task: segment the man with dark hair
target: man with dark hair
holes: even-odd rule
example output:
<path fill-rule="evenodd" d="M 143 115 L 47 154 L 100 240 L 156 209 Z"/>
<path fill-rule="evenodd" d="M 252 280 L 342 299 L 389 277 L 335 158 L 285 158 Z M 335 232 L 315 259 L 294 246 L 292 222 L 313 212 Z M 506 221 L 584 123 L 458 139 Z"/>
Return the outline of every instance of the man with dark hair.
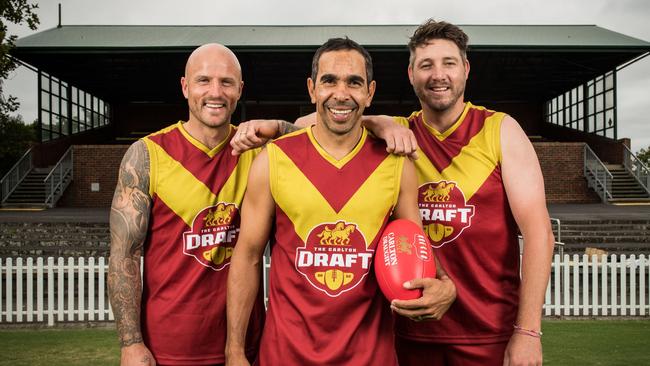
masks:
<path fill-rule="evenodd" d="M 545 203 L 544 186 L 540 167 L 532 145 L 519 125 L 511 116 L 464 102 L 464 91 L 470 68 L 467 52 L 468 37 L 460 28 L 450 23 L 429 20 L 416 29 L 409 43 L 410 54 L 408 76 L 423 109 L 406 118 L 397 118 L 397 122 L 411 130 L 415 138 L 400 138 L 388 149 L 410 152 L 412 147 L 417 147 L 418 199 L 423 226 L 434 248 L 434 252 L 456 284 L 457 299 L 440 321 L 413 322 L 413 312 L 421 309 L 422 303 L 417 300 L 405 301 L 393 300 L 393 311 L 405 317 L 396 317 L 396 343 L 400 365 L 461 365 L 465 366 L 542 365 L 541 329 L 541 312 L 548 280 L 554 240 Z M 385 135 L 387 130 L 399 129 L 390 116 L 364 117 L 364 125 Z M 521 232 L 524 241 L 520 280 L 519 251 L 517 229 Z M 311 114 L 296 123 L 306 125 L 314 123 Z M 241 142 L 235 146 L 240 149 L 255 145 Z M 410 281 L 407 285 L 420 285 L 424 280 Z"/>
<path fill-rule="evenodd" d="M 369 54 L 352 40 L 338 38 L 327 41 L 314 55 L 314 75 L 308 79 L 309 94 L 317 109 L 315 126 L 285 136 L 267 145 L 253 163 L 243 206 L 241 233 L 233 254 L 228 282 L 227 306 L 228 336 L 226 351 L 228 365 L 247 365 L 243 350 L 244 336 L 251 308 L 257 293 L 261 259 L 267 240 L 271 238 L 272 259 L 267 317 L 260 348 L 258 365 L 396 365 L 390 310 L 378 287 L 371 265 L 379 237 L 389 217 L 406 218 L 418 223 L 416 180 L 413 164 L 407 159 L 386 153 L 383 141 L 374 139 L 361 125 L 362 111 L 370 105 L 375 90 Z M 423 316 L 423 310 L 413 316 Z"/>
<path fill-rule="evenodd" d="M 464 91 L 470 68 L 467 56 L 467 35 L 455 25 L 429 20 L 416 29 L 409 43 L 410 57 L 408 76 L 423 109 L 406 118 L 397 118 L 398 122 L 413 131 L 420 147 L 415 165 L 418 172 L 419 204 L 423 225 L 438 257 L 457 285 L 457 299 L 440 322 L 415 322 L 402 316 L 396 319 L 396 342 L 400 365 L 422 365 L 424 360 L 433 365 L 540 365 L 542 361 L 541 337 L 541 311 L 548 279 L 554 240 L 545 203 L 543 180 L 540 167 L 532 145 L 519 125 L 512 117 L 464 102 Z M 377 116 L 365 121 L 369 126 L 390 125 L 393 118 Z M 524 239 L 520 284 L 519 249 L 517 235 L 518 227 Z M 406 315 L 404 302 L 396 300 L 392 303 L 397 314 Z"/>

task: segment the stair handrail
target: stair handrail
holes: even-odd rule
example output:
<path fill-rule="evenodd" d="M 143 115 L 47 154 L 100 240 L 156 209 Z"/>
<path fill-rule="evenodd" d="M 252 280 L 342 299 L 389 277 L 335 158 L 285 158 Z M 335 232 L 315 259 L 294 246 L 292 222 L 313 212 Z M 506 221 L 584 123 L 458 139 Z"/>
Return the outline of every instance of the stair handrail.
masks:
<path fill-rule="evenodd" d="M 612 199 L 611 188 L 613 176 L 604 164 L 586 143 L 584 146 L 584 174 L 587 179 L 590 187 L 592 186 L 603 202 L 608 202 L 609 199 Z"/>
<path fill-rule="evenodd" d="M 623 152 L 624 155 L 623 164 L 625 168 L 637 181 L 644 189 L 650 196 L 650 169 L 625 145 L 623 145 L 625 148 Z"/>
<path fill-rule="evenodd" d="M 71 146 L 68 149 L 58 161 L 47 176 L 43 181 L 46 192 L 45 204 L 49 207 L 53 207 L 61 196 L 69 183 L 72 179 L 73 171 L 73 150 Z M 70 173 L 69 178 L 68 173 Z"/>
<path fill-rule="evenodd" d="M 555 241 L 557 242 L 561 242 L 561 223 L 560 219 L 556 218 L 550 217 L 550 221 L 553 223 L 556 223 L 557 227 L 557 233 L 555 236 Z"/>
<path fill-rule="evenodd" d="M 5 202 L 22 181 L 33 168 L 32 161 L 32 150 L 30 147 L 22 156 L 3 177 L 0 181 L 0 204 Z"/>

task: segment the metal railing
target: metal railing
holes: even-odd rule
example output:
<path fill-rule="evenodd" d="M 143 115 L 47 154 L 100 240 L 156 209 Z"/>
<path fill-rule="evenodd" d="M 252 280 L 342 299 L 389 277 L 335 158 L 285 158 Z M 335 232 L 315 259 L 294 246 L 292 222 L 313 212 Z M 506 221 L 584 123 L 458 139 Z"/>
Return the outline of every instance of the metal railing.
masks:
<path fill-rule="evenodd" d="M 31 148 L 30 148 L 6 174 L 0 181 L 0 204 L 5 202 L 20 183 L 32 169 L 32 159 Z"/>
<path fill-rule="evenodd" d="M 49 208 L 54 207 L 55 204 L 61 196 L 73 177 L 73 150 L 71 146 L 59 160 L 44 180 L 45 192 L 46 194 L 45 203 Z"/>
<path fill-rule="evenodd" d="M 626 145 L 622 145 L 625 147 L 623 154 L 624 154 L 623 164 L 626 170 L 641 184 L 648 194 L 650 194 L 650 169 L 635 155 L 632 152 Z"/>
<path fill-rule="evenodd" d="M 606 167 L 589 146 L 585 144 L 584 147 L 584 175 L 588 182 L 589 187 L 592 187 L 599 196 L 603 202 L 609 202 L 607 201 L 613 198 L 611 193 L 612 189 L 613 176 Z"/>

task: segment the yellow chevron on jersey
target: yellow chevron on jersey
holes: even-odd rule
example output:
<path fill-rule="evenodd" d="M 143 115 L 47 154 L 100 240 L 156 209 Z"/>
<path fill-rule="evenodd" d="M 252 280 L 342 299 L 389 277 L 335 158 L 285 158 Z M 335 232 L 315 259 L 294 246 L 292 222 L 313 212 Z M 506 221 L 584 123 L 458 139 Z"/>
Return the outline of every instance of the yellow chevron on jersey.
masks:
<path fill-rule="evenodd" d="M 274 144 L 267 145 L 270 165 L 270 184 L 271 192 L 280 209 L 286 214 L 293 224 L 297 234 L 305 242 L 311 230 L 322 223 L 337 222 L 343 218 L 354 221 L 366 238 L 368 246 L 381 228 L 386 214 L 391 212 L 397 202 L 404 158 L 388 154 L 377 167 L 365 180 L 349 199 L 340 211 L 336 212 L 320 191 L 282 149 Z M 354 158 L 360 149 L 356 148 L 350 154 L 335 164 L 325 156 L 322 157 L 339 169 L 342 161 L 348 162 Z M 357 146 L 362 146 L 366 143 L 367 135 L 365 128 L 361 140 Z M 319 154 L 323 153 L 314 142 L 313 136 L 309 136 L 314 148 Z M 310 135 L 310 129 L 291 134 L 286 137 L 299 135 L 304 133 Z M 386 197 L 386 192 L 390 192 L 390 199 L 377 200 L 377 197 Z M 311 213 L 306 216 L 305 211 Z"/>
<path fill-rule="evenodd" d="M 157 197 L 166 205 L 190 227 L 197 214 L 205 208 L 205 202 L 220 202 L 235 203 L 238 207 L 243 199 L 246 187 L 246 177 L 255 156 L 259 153 L 260 149 L 249 150 L 240 156 L 236 166 L 232 171 L 222 187 L 216 196 L 205 183 L 196 177 L 179 162 L 172 157 L 159 145 L 146 136 L 143 140 L 146 144 L 150 159 L 150 182 L 149 193 L 152 198 Z M 209 149 L 188 134 L 180 124 L 170 126 L 150 136 L 166 133 L 178 128 L 188 142 L 195 146 L 212 158 L 224 149 L 234 131 L 232 127 L 229 136 L 215 148 Z"/>
<path fill-rule="evenodd" d="M 481 129 L 460 151 L 457 155 L 453 157 L 451 163 L 439 171 L 423 151 L 418 147 L 418 158 L 415 162 L 419 185 L 429 182 L 437 182 L 451 177 L 461 187 L 468 202 L 487 178 L 501 162 L 500 133 L 501 123 L 506 114 L 499 112 L 495 112 L 486 119 Z M 474 106 L 468 102 L 461 116 L 450 129 L 441 134 L 431 127 L 422 119 L 427 130 L 440 141 L 444 140 L 454 132 L 465 118 L 470 108 L 485 110 L 485 108 Z M 395 117 L 395 122 L 409 128 L 409 119 L 416 117 L 422 117 L 422 110 L 414 113 L 408 119 L 403 117 Z"/>

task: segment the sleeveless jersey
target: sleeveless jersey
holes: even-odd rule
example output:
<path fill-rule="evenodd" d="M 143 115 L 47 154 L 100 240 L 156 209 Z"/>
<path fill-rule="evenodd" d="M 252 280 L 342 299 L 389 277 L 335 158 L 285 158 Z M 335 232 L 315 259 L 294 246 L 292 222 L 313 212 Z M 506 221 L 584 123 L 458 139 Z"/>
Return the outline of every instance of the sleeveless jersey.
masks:
<path fill-rule="evenodd" d="M 420 147 L 419 159 L 415 161 L 419 188 L 418 202 L 423 225 L 437 256 L 457 286 L 457 299 L 440 321 L 414 322 L 402 317 L 396 318 L 396 331 L 398 336 L 414 340 L 444 343 L 487 343 L 507 341 L 511 335 L 517 312 L 519 280 L 519 250 L 517 238 L 517 227 L 509 207 L 501 176 L 500 126 L 505 115 L 467 103 L 458 121 L 442 134 L 424 123 L 422 111 L 415 112 L 407 119 L 398 117 L 398 121 L 413 131 Z"/>
<path fill-rule="evenodd" d="M 232 156 L 229 143 L 235 129 L 231 125 L 229 137 L 218 146 L 210 150 L 186 132 L 181 121 L 144 138 L 150 158 L 150 194 L 152 201 L 149 228 L 144 246 L 144 263 L 141 323 L 144 340 L 159 364 L 211 364 L 224 362 L 224 351 L 226 335 L 226 281 L 231 255 L 239 233 L 240 209 L 252 160 L 259 150 L 247 152 L 237 157 Z M 261 333 L 264 309 L 261 295 L 254 308 L 248 335 L 250 340 L 248 351 L 253 355 Z"/>
<path fill-rule="evenodd" d="M 276 204 L 274 230 L 271 241 L 272 259 L 267 320 L 262 339 L 259 361 L 259 365 L 397 365 L 393 342 L 392 321 L 388 304 L 379 290 L 371 266 L 378 239 L 397 201 L 404 162 L 403 158 L 386 154 L 384 143 L 369 137 L 364 128 L 360 141 L 350 154 L 337 162 L 318 145 L 309 128 L 285 136 L 268 145 L 271 192 Z"/>

